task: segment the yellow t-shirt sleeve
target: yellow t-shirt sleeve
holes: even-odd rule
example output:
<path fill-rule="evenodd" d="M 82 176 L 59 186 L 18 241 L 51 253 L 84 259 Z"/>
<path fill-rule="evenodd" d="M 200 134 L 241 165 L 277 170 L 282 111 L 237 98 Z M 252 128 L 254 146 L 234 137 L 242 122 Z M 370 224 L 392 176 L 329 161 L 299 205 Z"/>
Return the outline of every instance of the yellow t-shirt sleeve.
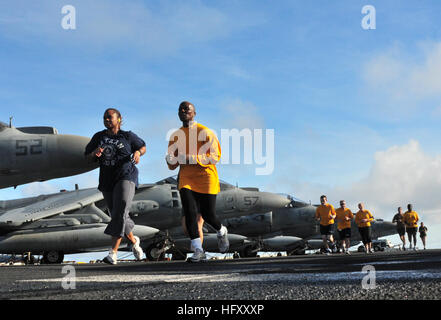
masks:
<path fill-rule="evenodd" d="M 216 164 L 220 160 L 221 156 L 221 149 L 220 144 L 217 138 L 211 130 L 205 129 L 207 136 L 207 141 L 200 149 L 196 158 L 197 163 L 202 166 L 205 167 Z"/>

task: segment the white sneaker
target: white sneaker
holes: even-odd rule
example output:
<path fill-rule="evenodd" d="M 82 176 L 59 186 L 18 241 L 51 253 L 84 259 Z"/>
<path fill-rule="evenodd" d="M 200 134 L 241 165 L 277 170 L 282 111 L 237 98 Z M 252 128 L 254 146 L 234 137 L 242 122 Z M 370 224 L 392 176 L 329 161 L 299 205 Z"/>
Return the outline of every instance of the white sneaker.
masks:
<path fill-rule="evenodd" d="M 134 235 L 135 242 L 136 240 L 135 244 L 132 245 L 132 251 L 134 255 L 137 260 L 141 260 L 143 256 L 144 253 L 141 247 L 140 246 L 140 241 L 139 237 L 135 236 Z"/>
<path fill-rule="evenodd" d="M 117 254 L 111 249 L 110 248 L 109 255 L 105 257 L 102 261 L 108 264 L 115 265 L 117 264 Z"/>
<path fill-rule="evenodd" d="M 187 259 L 187 262 L 193 263 L 202 262 L 206 260 L 206 255 L 204 251 L 198 248 L 196 248 L 195 251 L 192 256 Z"/>
<path fill-rule="evenodd" d="M 222 235 L 218 234 L 217 237 L 218 242 L 218 246 L 220 253 L 226 253 L 229 249 L 228 231 L 226 227 L 224 226 L 222 226 L 221 231 L 222 229 L 224 230 L 224 234 Z"/>

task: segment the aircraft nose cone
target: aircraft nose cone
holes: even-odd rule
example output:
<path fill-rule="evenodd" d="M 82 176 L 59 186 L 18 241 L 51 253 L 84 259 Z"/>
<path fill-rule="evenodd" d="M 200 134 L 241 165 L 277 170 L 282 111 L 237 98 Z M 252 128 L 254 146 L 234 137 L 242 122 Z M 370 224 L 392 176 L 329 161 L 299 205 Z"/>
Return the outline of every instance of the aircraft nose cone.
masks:
<path fill-rule="evenodd" d="M 135 225 L 134 229 L 133 230 L 133 234 L 137 236 L 142 240 L 150 239 L 151 238 L 155 236 L 160 230 L 151 227 L 140 225 Z"/>
<path fill-rule="evenodd" d="M 228 234 L 228 238 L 230 243 L 230 245 L 237 244 L 241 244 L 245 242 L 247 238 L 247 237 L 241 235 L 233 234 Z"/>
<path fill-rule="evenodd" d="M 91 162 L 87 161 L 84 155 L 85 147 L 90 142 L 90 138 L 80 136 L 70 135 L 59 135 L 56 139 L 57 143 L 58 165 L 63 165 L 63 167 L 74 169 L 78 169 L 84 172 L 91 170 L 99 166 L 97 162 Z"/>
<path fill-rule="evenodd" d="M 268 209 L 268 211 L 275 209 L 282 208 L 286 207 L 291 201 L 285 197 L 280 195 L 266 192 L 261 192 L 261 204 L 262 208 L 264 208 Z"/>

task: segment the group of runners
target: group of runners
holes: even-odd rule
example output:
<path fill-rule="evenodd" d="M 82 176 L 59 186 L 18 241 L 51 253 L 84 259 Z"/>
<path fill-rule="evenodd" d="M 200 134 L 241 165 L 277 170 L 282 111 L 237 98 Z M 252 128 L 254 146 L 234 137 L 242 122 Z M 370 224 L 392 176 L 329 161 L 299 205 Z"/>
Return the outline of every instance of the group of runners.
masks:
<path fill-rule="evenodd" d="M 398 207 L 398 212 L 393 218 L 392 222 L 397 224 L 397 231 L 403 244 L 402 249 L 406 251 L 406 241 L 405 234 L 407 231 L 409 243 L 409 249 L 413 249 L 416 250 L 417 236 L 417 231 L 419 232 L 423 245 L 424 249 L 426 249 L 426 240 L 428 228 L 421 221 L 419 229 L 418 226 L 419 217 L 416 212 L 412 210 L 412 205 L 408 203 L 408 211 L 403 214 L 401 207 Z M 413 248 L 412 245 L 412 239 L 413 241 Z"/>
<path fill-rule="evenodd" d="M 216 229 L 218 240 L 219 252 L 224 253 L 229 250 L 228 231 L 216 216 L 216 195 L 220 191 L 220 187 L 216 164 L 220 160 L 221 152 L 219 141 L 213 131 L 195 121 L 196 111 L 194 105 L 188 101 L 184 101 L 179 105 L 178 116 L 182 123 L 182 127 L 173 133 L 170 138 L 166 160 L 169 169 L 174 170 L 179 167 L 178 186 L 181 198 L 186 231 L 190 238 L 193 255 L 186 261 L 193 262 L 199 262 L 205 260 L 206 256 L 202 246 L 202 238 L 199 231 L 200 222 L 205 221 Z M 140 239 L 132 233 L 135 224 L 129 215 L 130 208 L 138 183 L 138 170 L 135 165 L 140 162 L 140 157 L 146 153 L 146 146 L 145 141 L 132 132 L 121 129 L 122 115 L 115 107 L 105 110 L 103 120 L 105 129 L 96 133 L 85 149 L 85 155 L 92 161 L 98 161 L 100 166 L 99 183 L 98 189 L 102 192 L 111 216 L 111 220 L 104 232 L 112 237 L 112 245 L 108 255 L 102 260 L 107 264 L 117 264 L 117 252 L 123 238 L 127 238 L 131 242 L 133 254 L 139 260 L 143 257 L 143 251 L 140 245 Z"/>
<path fill-rule="evenodd" d="M 184 230 L 191 239 L 191 248 L 194 253 L 187 261 L 198 262 L 205 260 L 206 256 L 202 246 L 203 237 L 201 229 L 205 221 L 217 230 L 219 252 L 224 253 L 229 250 L 228 231 L 216 216 L 216 196 L 220 191 L 220 187 L 216 164 L 220 160 L 221 152 L 219 141 L 213 131 L 195 121 L 196 111 L 194 105 L 186 100 L 178 106 L 178 116 L 183 125 L 170 136 L 166 158 L 167 167 L 172 171 L 179 167 L 178 184 L 182 205 Z M 104 111 L 103 121 L 106 129 L 96 133 L 85 149 L 85 155 L 92 161 L 98 161 L 100 166 L 99 183 L 98 189 L 102 192 L 111 216 L 111 221 L 104 232 L 112 237 L 112 245 L 108 255 L 102 261 L 111 264 L 117 264 L 117 252 L 123 238 L 126 237 L 132 244 L 133 253 L 139 261 L 143 255 L 139 238 L 132 233 L 135 224 L 129 215 L 130 208 L 138 183 L 138 170 L 136 166 L 146 151 L 145 141 L 132 132 L 121 129 L 122 115 L 116 108 L 110 108 Z M 340 238 L 340 246 L 342 251 L 349 254 L 351 234 L 351 224 L 354 219 L 354 215 L 342 199 L 337 210 L 327 202 L 327 196 L 320 196 L 321 205 L 316 208 L 316 218 L 319 222 L 325 253 L 331 253 L 330 245 L 334 247 L 333 230 L 335 220 Z M 407 212 L 403 215 L 400 208 L 393 221 L 397 223 L 397 230 L 405 246 L 404 234 L 407 230 L 411 249 L 413 240 L 416 249 L 416 235 L 419 217 L 409 203 Z M 375 219 L 370 211 L 365 209 L 363 203 L 358 203 L 359 210 L 355 215 L 355 220 L 367 254 L 372 252 L 371 222 Z M 425 237 L 428 229 L 421 222 L 420 233 L 425 249 Z"/>
<path fill-rule="evenodd" d="M 320 224 L 320 232 L 323 242 L 323 249 L 326 254 L 331 254 L 336 245 L 334 241 L 334 225 L 337 220 L 337 230 L 339 234 L 340 244 L 340 251 L 350 255 L 349 251 L 351 239 L 351 225 L 354 220 L 360 234 L 365 250 L 367 254 L 373 253 L 371 223 L 374 219 L 372 213 L 364 207 L 363 203 L 358 204 L 359 211 L 354 215 L 351 210 L 347 208 L 345 200 L 341 200 L 339 209 L 334 209 L 332 204 L 328 203 L 326 195 L 320 197 L 320 204 L 317 208 L 315 218 Z M 418 213 L 414 211 L 412 205 L 408 203 L 408 210 L 403 215 L 401 207 L 398 208 L 398 212 L 394 217 L 392 222 L 397 223 L 397 231 L 403 243 L 403 248 L 405 251 L 405 239 L 404 235 L 407 230 L 410 244 L 409 249 L 416 249 L 416 236 L 419 218 Z M 426 250 L 426 241 L 427 229 L 421 221 L 421 225 L 419 229 L 421 239 Z M 414 242 L 413 248 L 411 240 L 412 238 Z"/>

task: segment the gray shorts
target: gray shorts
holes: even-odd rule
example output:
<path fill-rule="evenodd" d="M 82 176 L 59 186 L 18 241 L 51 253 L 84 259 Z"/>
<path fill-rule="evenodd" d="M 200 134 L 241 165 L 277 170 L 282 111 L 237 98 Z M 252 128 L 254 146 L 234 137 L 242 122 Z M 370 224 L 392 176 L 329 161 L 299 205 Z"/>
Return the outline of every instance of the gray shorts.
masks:
<path fill-rule="evenodd" d="M 131 232 L 135 225 L 129 214 L 130 209 L 135 192 L 135 183 L 128 180 L 120 180 L 114 187 L 112 192 L 102 192 L 111 215 L 111 220 L 104 232 L 104 233 L 114 237 L 123 237 Z"/>

